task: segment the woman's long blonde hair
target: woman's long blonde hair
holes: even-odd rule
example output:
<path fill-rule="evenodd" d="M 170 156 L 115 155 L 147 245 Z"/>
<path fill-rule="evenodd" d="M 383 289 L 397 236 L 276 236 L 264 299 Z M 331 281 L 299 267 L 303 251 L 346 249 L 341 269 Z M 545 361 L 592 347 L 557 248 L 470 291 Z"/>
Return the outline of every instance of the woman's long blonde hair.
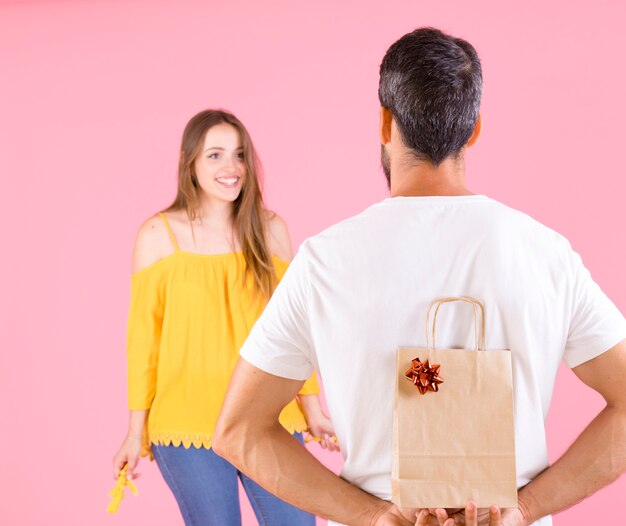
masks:
<path fill-rule="evenodd" d="M 261 174 L 260 163 L 247 128 L 232 114 L 222 110 L 206 110 L 197 114 L 188 122 L 183 133 L 178 172 L 178 188 L 175 200 L 164 212 L 186 210 L 191 225 L 196 218 L 200 202 L 200 192 L 194 172 L 194 163 L 201 151 L 207 131 L 214 126 L 223 123 L 231 124 L 240 134 L 243 151 L 246 174 L 241 192 L 234 202 L 234 227 L 245 261 L 246 274 L 252 277 L 255 288 L 264 298 L 268 299 L 275 286 L 276 280 L 274 267 L 266 240 L 264 208 L 261 190 Z"/>

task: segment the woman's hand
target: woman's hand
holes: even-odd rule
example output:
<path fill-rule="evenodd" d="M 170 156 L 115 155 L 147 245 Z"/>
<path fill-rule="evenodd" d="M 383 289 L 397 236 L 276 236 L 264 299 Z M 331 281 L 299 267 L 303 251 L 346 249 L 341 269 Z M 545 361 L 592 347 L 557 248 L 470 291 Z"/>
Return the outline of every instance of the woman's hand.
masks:
<path fill-rule="evenodd" d="M 334 428 L 332 422 L 322 410 L 318 395 L 299 395 L 298 399 L 305 416 L 307 423 L 309 432 L 312 436 L 314 440 L 319 441 L 321 447 L 330 451 L 339 451 L 340 449 L 335 434 Z"/>
<path fill-rule="evenodd" d="M 314 437 L 320 439 L 319 443 L 322 448 L 331 451 L 339 451 L 340 449 L 336 438 L 334 429 L 331 421 L 325 414 L 321 413 L 310 420 L 307 418 L 309 433 Z"/>
<path fill-rule="evenodd" d="M 132 480 L 138 476 L 134 474 L 134 472 L 140 458 L 142 446 L 142 436 L 127 436 L 113 460 L 114 474 L 114 478 L 118 479 L 121 469 L 126 465 L 128 465 L 126 476 L 128 480 Z"/>
<path fill-rule="evenodd" d="M 114 478 L 117 479 L 121 470 L 126 464 L 128 465 L 126 477 L 129 480 L 136 478 L 139 474 L 132 474 L 139 460 L 142 450 L 143 432 L 148 414 L 148 410 L 131 410 L 129 413 L 129 423 L 127 436 L 113 460 L 114 474 Z"/>

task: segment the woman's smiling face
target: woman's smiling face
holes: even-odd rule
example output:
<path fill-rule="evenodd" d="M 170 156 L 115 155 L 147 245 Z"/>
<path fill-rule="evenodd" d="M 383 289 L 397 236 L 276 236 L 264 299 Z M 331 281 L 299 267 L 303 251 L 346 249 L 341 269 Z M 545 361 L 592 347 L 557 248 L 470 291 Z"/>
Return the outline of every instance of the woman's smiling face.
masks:
<path fill-rule="evenodd" d="M 200 153 L 194 162 L 194 170 L 198 185 L 209 200 L 214 200 L 234 202 L 240 194 L 246 175 L 246 167 L 244 161 L 244 154 L 240 134 L 234 126 L 226 123 L 220 123 L 210 128 L 206 133 L 203 146 Z"/>

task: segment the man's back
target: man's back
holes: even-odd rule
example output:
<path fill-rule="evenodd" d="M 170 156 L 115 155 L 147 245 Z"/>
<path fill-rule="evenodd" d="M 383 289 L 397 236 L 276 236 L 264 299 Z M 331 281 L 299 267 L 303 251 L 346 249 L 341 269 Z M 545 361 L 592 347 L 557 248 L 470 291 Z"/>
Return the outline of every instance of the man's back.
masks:
<path fill-rule="evenodd" d="M 524 215 L 484 197 L 472 195 L 465 182 L 465 152 L 476 143 L 481 131 L 482 66 L 472 44 L 433 28 L 418 28 L 392 43 L 381 62 L 379 83 L 381 164 L 392 197 L 305 242 L 242 349 L 214 440 L 215 449 L 278 495 L 307 510 L 349 524 L 412 524 L 415 515 L 381 499 L 390 498 L 392 420 L 397 346 L 425 346 L 425 315 L 432 300 L 452 296 L 473 296 L 486 306 L 487 348 L 510 348 L 513 359 L 518 489 L 518 508 L 482 510 L 490 524 L 550 524 L 549 515 L 579 501 L 626 472 L 626 463 L 618 445 L 626 440 L 626 399 L 621 381 L 626 369 L 626 321 L 591 278 L 565 239 Z M 315 366 L 321 373 L 331 414 L 345 459 L 343 478 L 336 478 L 288 440 L 276 422 L 279 411 Z M 607 405 L 554 466 L 548 467 L 543 423 L 560 360 L 575 368 L 576 376 L 606 399 Z M 437 347 L 471 347 L 473 340 L 470 308 L 446 304 L 437 324 Z M 464 511 L 454 516 L 476 526 L 474 503 L 468 502 Z M 416 524 L 443 523 L 442 509 L 436 518 L 421 511 Z M 444 414 L 441 423 L 416 422 L 416 432 L 425 425 L 441 425 L 454 434 L 454 424 Z"/>
<path fill-rule="evenodd" d="M 518 485 L 523 486 L 548 465 L 543 425 L 559 363 L 563 357 L 571 368 L 596 356 L 623 339 L 625 331 L 622 316 L 591 279 L 566 239 L 525 215 L 483 196 L 390 198 L 306 241 L 250 337 L 251 353 L 245 344 L 241 354 L 246 360 L 278 375 L 297 378 L 309 373 L 309 361 L 321 374 L 330 411 L 346 462 L 341 476 L 367 491 L 385 499 L 390 499 L 391 443 L 396 347 L 401 346 L 426 346 L 426 311 L 433 300 L 447 296 L 470 296 L 479 299 L 486 307 L 487 349 L 511 349 L 514 374 Z M 472 309 L 463 305 L 443 306 L 437 327 L 437 347 L 474 347 Z M 270 350 L 276 359 L 261 361 L 255 349 Z"/>

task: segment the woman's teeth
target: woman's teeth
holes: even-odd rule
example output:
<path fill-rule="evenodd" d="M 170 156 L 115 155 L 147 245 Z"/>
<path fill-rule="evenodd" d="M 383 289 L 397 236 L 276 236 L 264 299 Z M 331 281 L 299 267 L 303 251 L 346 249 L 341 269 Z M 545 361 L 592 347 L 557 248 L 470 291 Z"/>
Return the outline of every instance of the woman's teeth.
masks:
<path fill-rule="evenodd" d="M 235 186 L 239 181 L 239 177 L 219 177 L 221 178 L 216 178 L 216 181 L 221 184 L 225 186 L 230 186 L 228 187 Z"/>

